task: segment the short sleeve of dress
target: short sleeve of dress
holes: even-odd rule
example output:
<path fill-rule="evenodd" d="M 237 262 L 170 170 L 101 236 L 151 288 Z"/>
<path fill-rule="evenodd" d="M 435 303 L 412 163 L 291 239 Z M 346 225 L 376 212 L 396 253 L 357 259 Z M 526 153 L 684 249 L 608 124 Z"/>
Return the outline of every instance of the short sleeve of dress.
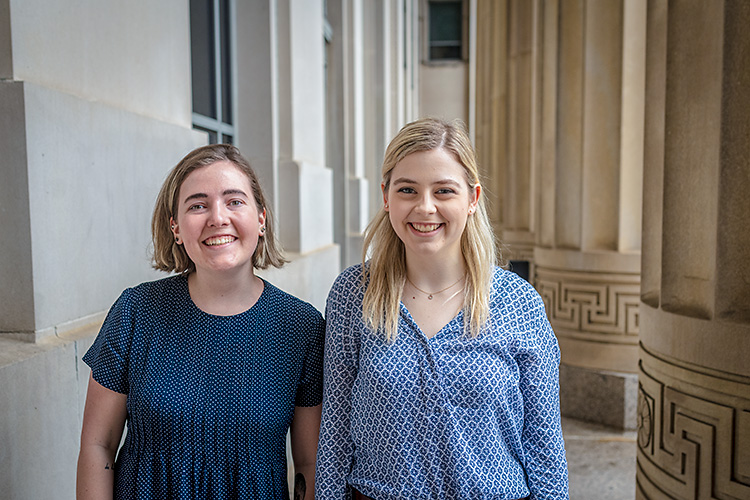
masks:
<path fill-rule="evenodd" d="M 104 387 L 119 393 L 129 394 L 127 377 L 129 353 L 132 341 L 133 325 L 132 326 L 133 296 L 133 289 L 127 289 L 120 296 L 111 308 L 93 344 L 83 357 L 83 361 L 91 368 L 93 378 Z"/>
<path fill-rule="evenodd" d="M 310 306 L 313 310 L 304 315 L 305 319 L 300 326 L 302 333 L 308 336 L 304 356 L 302 371 L 296 394 L 295 405 L 304 407 L 317 406 L 322 402 L 323 392 L 323 352 L 325 329 L 325 323 L 321 314 Z"/>

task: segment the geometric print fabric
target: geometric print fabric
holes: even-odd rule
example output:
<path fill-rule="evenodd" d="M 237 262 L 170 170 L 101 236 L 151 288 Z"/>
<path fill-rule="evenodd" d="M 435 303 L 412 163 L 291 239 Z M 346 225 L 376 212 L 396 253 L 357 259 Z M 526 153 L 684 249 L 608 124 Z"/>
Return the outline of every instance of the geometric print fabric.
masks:
<path fill-rule="evenodd" d="M 361 264 L 343 271 L 334 284 L 327 301 L 323 415 L 317 462 L 316 497 L 321 500 L 350 498 L 351 487 L 377 500 L 414 499 L 560 499 L 568 498 L 568 476 L 560 422 L 558 368 L 561 354 L 537 290 L 515 274 L 495 267 L 492 282 L 489 322 L 477 339 L 464 335 L 462 311 L 432 338 L 426 338 L 401 302 L 397 337 L 392 343 L 363 325 Z"/>

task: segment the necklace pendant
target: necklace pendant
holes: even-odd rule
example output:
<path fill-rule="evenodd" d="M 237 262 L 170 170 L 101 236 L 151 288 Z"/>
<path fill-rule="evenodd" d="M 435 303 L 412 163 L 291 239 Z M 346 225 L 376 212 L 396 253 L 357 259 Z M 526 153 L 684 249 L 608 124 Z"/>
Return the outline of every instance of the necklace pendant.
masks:
<path fill-rule="evenodd" d="M 433 299 L 433 295 L 431 294 L 428 295 L 428 300 L 432 300 Z"/>

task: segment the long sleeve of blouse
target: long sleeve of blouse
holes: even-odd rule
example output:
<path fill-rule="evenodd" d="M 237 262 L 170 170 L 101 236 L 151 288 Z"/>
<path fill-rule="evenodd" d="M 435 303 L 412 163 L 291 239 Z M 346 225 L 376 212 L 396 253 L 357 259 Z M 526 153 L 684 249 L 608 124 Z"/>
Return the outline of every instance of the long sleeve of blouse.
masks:
<path fill-rule="evenodd" d="M 323 413 L 317 466 L 316 497 L 321 500 L 351 499 L 351 487 L 378 500 L 415 499 L 563 499 L 568 498 L 567 467 L 560 423 L 558 369 L 560 356 L 556 338 L 547 320 L 542 299 L 530 285 L 512 273 L 497 268 L 494 272 L 490 299 L 491 315 L 487 328 L 476 338 L 468 338 L 464 332 L 462 312 L 433 337 L 426 338 L 402 303 L 397 337 L 392 343 L 363 325 L 361 267 L 357 265 L 341 273 L 327 298 Z"/>

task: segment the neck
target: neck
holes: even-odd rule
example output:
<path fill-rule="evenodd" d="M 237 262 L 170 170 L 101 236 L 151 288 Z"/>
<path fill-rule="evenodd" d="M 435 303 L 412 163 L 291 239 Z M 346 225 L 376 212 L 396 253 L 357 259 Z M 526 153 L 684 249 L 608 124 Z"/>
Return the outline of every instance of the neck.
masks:
<path fill-rule="evenodd" d="M 190 295 L 194 303 L 203 311 L 211 314 L 224 316 L 238 314 L 253 306 L 263 291 L 263 282 L 251 272 L 213 273 L 198 270 L 188 275 L 188 282 Z"/>
<path fill-rule="evenodd" d="M 426 290 L 438 290 L 444 287 L 452 284 L 461 279 L 465 274 L 465 269 L 463 259 L 460 255 L 453 258 L 444 258 L 440 257 L 430 258 L 418 257 L 414 256 L 410 257 L 407 253 L 406 260 L 407 278 L 415 285 Z"/>

